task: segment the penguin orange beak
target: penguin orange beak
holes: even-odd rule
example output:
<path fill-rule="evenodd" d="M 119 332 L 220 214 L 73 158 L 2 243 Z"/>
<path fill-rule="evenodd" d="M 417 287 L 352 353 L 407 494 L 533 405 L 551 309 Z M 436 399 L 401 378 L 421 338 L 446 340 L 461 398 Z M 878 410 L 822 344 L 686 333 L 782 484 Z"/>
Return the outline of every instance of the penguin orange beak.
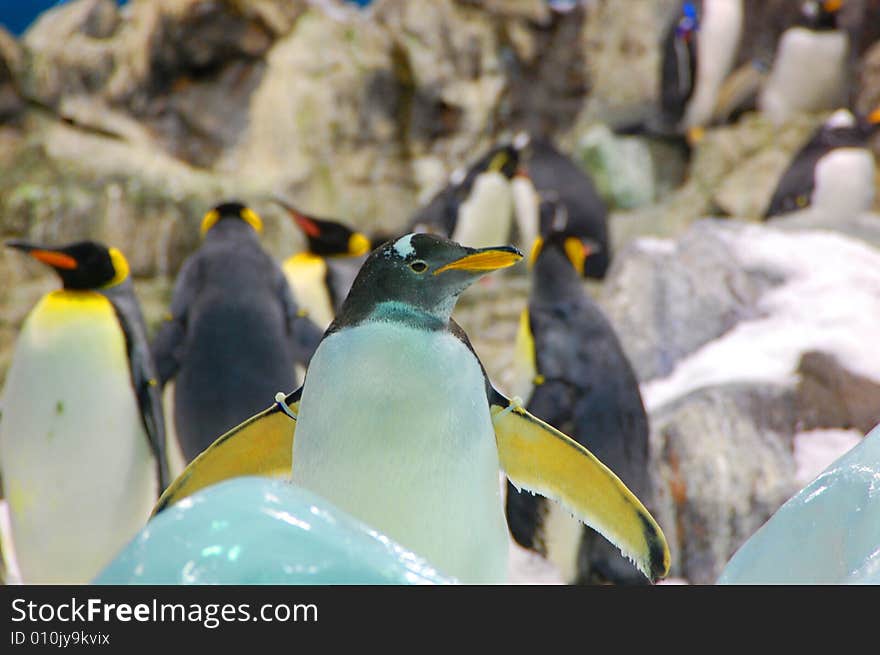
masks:
<path fill-rule="evenodd" d="M 78 266 L 78 262 L 72 256 L 21 241 L 9 241 L 5 244 L 9 247 L 20 250 L 26 253 L 33 258 L 53 268 L 68 270 L 75 270 Z"/>
<path fill-rule="evenodd" d="M 521 260 L 523 256 L 519 250 L 511 246 L 499 246 L 479 249 L 441 267 L 434 271 L 434 276 L 450 270 L 458 270 L 477 273 L 482 272 L 487 272 L 509 267 Z"/>
<path fill-rule="evenodd" d="M 845 0 L 825 0 L 822 4 L 825 11 L 829 13 L 835 13 L 839 11 L 843 6 Z"/>
<path fill-rule="evenodd" d="M 876 109 L 867 116 L 867 121 L 872 125 L 876 125 L 880 124 L 880 105 Z"/>

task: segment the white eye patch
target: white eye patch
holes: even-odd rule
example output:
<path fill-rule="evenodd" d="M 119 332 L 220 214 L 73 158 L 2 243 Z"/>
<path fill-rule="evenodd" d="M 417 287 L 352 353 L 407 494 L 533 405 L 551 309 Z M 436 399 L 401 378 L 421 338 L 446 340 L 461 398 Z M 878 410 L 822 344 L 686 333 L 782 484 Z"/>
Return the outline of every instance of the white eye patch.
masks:
<path fill-rule="evenodd" d="M 415 253 L 415 250 L 411 243 L 411 239 L 415 235 L 409 234 L 402 237 L 396 241 L 393 247 L 395 251 L 401 258 L 405 258 L 410 255 Z"/>

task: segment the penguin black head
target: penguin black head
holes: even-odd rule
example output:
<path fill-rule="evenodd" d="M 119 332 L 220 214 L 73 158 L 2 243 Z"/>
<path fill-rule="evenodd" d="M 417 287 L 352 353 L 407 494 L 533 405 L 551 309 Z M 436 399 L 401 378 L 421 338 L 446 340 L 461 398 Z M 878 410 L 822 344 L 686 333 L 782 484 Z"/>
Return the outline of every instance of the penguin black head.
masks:
<path fill-rule="evenodd" d="M 466 187 L 472 185 L 475 178 L 483 173 L 492 172 L 499 173 L 510 180 L 520 169 L 520 153 L 522 148 L 515 142 L 494 147 L 472 165 L 466 173 L 461 170 L 454 172 L 451 180 L 453 184 L 459 183 Z"/>
<path fill-rule="evenodd" d="M 686 1 L 682 3 L 675 27 L 675 38 L 684 42 L 689 42 L 699 30 L 699 18 L 697 8 L 694 2 Z"/>
<path fill-rule="evenodd" d="M 285 202 L 275 199 L 287 212 L 307 238 L 309 252 L 323 256 L 348 256 L 355 257 L 367 254 L 372 249 L 370 239 L 362 233 L 353 230 L 341 223 L 332 220 L 322 219 L 303 213 Z"/>
<path fill-rule="evenodd" d="M 59 247 L 48 247 L 17 240 L 6 242 L 7 247 L 21 250 L 42 263 L 52 267 L 61 279 L 65 290 L 88 290 L 112 287 L 125 281 L 129 275 L 129 266 L 123 254 L 117 248 L 110 248 L 92 241 L 82 241 Z"/>
<path fill-rule="evenodd" d="M 533 245 L 529 258 L 529 267 L 533 269 L 541 255 L 552 250 L 557 250 L 565 255 L 568 260 L 580 276 L 584 276 L 584 268 L 587 259 L 601 250 L 601 246 L 595 241 L 577 233 L 571 228 L 567 211 L 564 204 L 551 197 L 543 197 L 540 204 L 540 232 Z"/>
<path fill-rule="evenodd" d="M 201 227 L 201 233 L 203 237 L 220 221 L 226 219 L 236 219 L 241 220 L 248 224 L 258 233 L 262 232 L 263 227 L 262 220 L 254 211 L 238 201 L 228 201 L 219 204 L 205 214 L 202 220 Z"/>
<path fill-rule="evenodd" d="M 834 30 L 838 28 L 838 14 L 845 4 L 845 0 L 810 0 L 802 4 L 801 9 L 802 23 L 809 28 L 816 30 Z"/>
<path fill-rule="evenodd" d="M 362 267 L 330 331 L 371 318 L 378 320 L 427 321 L 437 325 L 445 325 L 460 294 L 478 278 L 492 271 L 514 265 L 523 255 L 511 245 L 476 249 L 463 246 L 451 240 L 435 235 L 423 233 L 412 233 L 383 244 L 372 252 Z"/>

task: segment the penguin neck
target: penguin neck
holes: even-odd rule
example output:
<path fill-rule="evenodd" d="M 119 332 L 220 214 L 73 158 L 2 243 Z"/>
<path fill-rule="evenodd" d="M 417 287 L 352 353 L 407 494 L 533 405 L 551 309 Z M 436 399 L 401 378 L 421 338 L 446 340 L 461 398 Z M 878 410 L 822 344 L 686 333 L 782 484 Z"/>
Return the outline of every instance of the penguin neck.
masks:
<path fill-rule="evenodd" d="M 248 224 L 242 220 L 231 218 L 225 218 L 217 222 L 207 233 L 204 238 L 205 243 L 231 238 L 240 239 L 248 239 L 257 242 L 258 236 L 255 230 Z"/>
<path fill-rule="evenodd" d="M 583 296 L 583 286 L 581 277 L 574 268 L 564 253 L 555 247 L 547 246 L 540 253 L 535 263 L 532 274 L 532 282 L 530 296 L 530 303 L 554 303 L 571 301 Z"/>
<path fill-rule="evenodd" d="M 389 322 L 431 331 L 449 330 L 449 315 L 442 315 L 426 312 L 407 303 L 398 301 L 387 301 L 377 304 L 369 316 L 367 320 Z"/>

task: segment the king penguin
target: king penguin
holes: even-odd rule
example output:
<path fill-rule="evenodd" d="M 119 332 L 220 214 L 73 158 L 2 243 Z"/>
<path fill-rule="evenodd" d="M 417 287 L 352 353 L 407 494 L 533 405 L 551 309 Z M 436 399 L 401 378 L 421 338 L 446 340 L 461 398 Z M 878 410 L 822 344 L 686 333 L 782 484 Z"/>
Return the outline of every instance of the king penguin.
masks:
<path fill-rule="evenodd" d="M 520 165 L 520 152 L 526 141 L 514 140 L 513 142 L 493 147 L 468 168 L 454 171 L 447 186 L 437 193 L 429 203 L 416 214 L 409 224 L 412 231 L 438 234 L 470 247 L 486 247 L 495 243 L 510 241 L 516 225 L 516 186 L 521 184 L 524 173 Z"/>
<path fill-rule="evenodd" d="M 254 211 L 238 202 L 225 202 L 208 211 L 202 221 L 201 230 L 204 240 L 200 248 L 185 261 L 176 279 L 169 317 L 161 324 L 152 345 L 161 387 L 174 378 L 174 427 L 184 458 L 190 461 L 222 434 L 262 408 L 267 394 L 296 385 L 295 363 L 306 366 L 321 337 L 321 329 L 299 311 L 281 268 L 261 246 L 258 235 L 262 230 L 262 221 Z"/>
<path fill-rule="evenodd" d="M 473 249 L 432 234 L 409 234 L 381 245 L 367 259 L 341 309 L 315 353 L 302 387 L 288 396 L 278 393 L 275 404 L 221 437 L 182 473 L 156 506 L 157 512 L 202 488 L 232 476 L 290 471 L 292 482 L 313 491 L 464 583 L 493 583 L 506 581 L 509 535 L 498 478 L 500 466 L 515 485 L 558 500 L 579 518 L 604 533 L 652 580 L 667 574 L 670 556 L 661 529 L 640 502 L 610 470 L 579 444 L 529 413 L 495 389 L 463 330 L 450 317 L 459 295 L 483 274 L 515 264 L 522 256 L 510 246 Z"/>
<path fill-rule="evenodd" d="M 364 234 L 353 230 L 340 222 L 305 214 L 286 202 L 276 199 L 307 238 L 307 249 L 289 257 L 281 265 L 289 283 L 296 303 L 320 328 L 326 329 L 332 321 L 337 310 L 346 296 L 365 257 L 372 249 L 371 239 Z"/>
<path fill-rule="evenodd" d="M 880 129 L 880 106 L 869 115 L 856 117 L 848 109 L 837 110 L 819 127 L 811 138 L 797 153 L 779 181 L 764 216 L 764 220 L 785 214 L 813 210 L 832 220 L 847 220 L 871 209 L 874 201 L 876 184 L 876 162 L 869 145 L 870 138 Z"/>
<path fill-rule="evenodd" d="M 758 107 L 774 124 L 782 124 L 794 114 L 801 112 L 816 112 L 834 109 L 847 100 L 845 96 L 849 50 L 849 35 L 844 29 L 838 29 L 837 18 L 845 0 L 811 0 L 803 3 L 800 23 L 787 29 L 780 38 L 769 76 L 758 97 Z"/>
<path fill-rule="evenodd" d="M 714 112 L 719 90 L 734 64 L 741 36 L 743 20 L 742 0 L 686 0 L 680 3 L 678 11 L 666 31 L 662 44 L 661 69 L 660 109 L 663 129 L 677 133 L 694 135 L 695 131 L 709 124 Z"/>
<path fill-rule="evenodd" d="M 2 396 L 2 419 L 0 423 L 0 469 L 9 505 L 13 542 L 24 583 L 80 584 L 89 582 L 145 523 L 152 507 L 167 483 L 164 418 L 141 311 L 133 290 L 126 259 L 120 251 L 88 240 L 56 248 L 12 240 L 6 244 L 55 269 L 64 288 L 46 294 L 28 315 L 18 336 Z"/>
<path fill-rule="evenodd" d="M 570 229 L 564 206 L 546 200 L 541 207 L 541 233 L 530 252 L 531 286 L 528 305 L 521 316 L 515 351 L 515 369 L 519 376 L 513 390 L 525 400 L 529 412 L 573 437 L 613 470 L 638 497 L 643 498 L 648 491 L 648 420 L 636 377 L 611 324 L 583 287 L 581 271 L 598 245 Z M 513 538 L 522 546 L 538 552 L 554 564 L 567 583 L 584 583 L 642 584 L 646 579 L 610 542 L 544 498 L 519 492 L 509 484 L 505 509 Z"/>

